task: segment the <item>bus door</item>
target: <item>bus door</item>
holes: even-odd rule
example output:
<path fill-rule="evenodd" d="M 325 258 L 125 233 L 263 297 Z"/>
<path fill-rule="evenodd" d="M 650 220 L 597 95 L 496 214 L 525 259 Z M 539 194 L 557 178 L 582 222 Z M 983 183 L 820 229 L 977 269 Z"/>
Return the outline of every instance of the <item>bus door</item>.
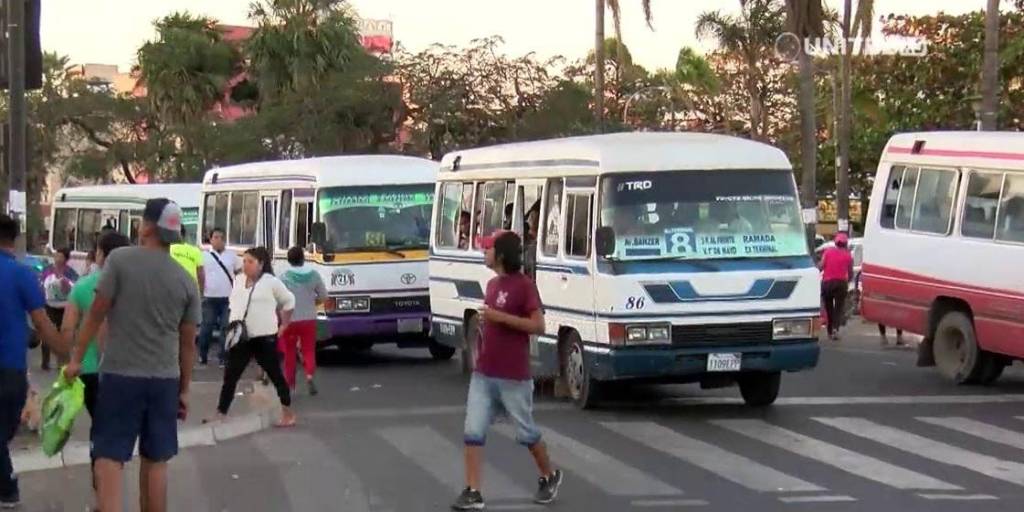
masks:
<path fill-rule="evenodd" d="M 539 180 L 518 180 L 515 184 L 515 188 L 513 216 L 511 223 L 511 229 L 519 235 L 523 242 L 523 272 L 536 280 L 537 239 L 540 205 L 545 179 Z M 535 335 L 531 336 L 530 349 L 531 365 L 535 372 L 539 372 L 540 376 L 549 376 L 551 366 L 558 367 L 550 364 L 543 355 L 539 344 L 548 342 Z"/>
<path fill-rule="evenodd" d="M 262 212 L 261 219 L 262 228 L 258 244 L 264 246 L 272 256 L 277 248 L 275 242 L 275 236 L 277 224 L 279 199 L 278 193 L 276 191 L 270 194 L 261 195 Z"/>

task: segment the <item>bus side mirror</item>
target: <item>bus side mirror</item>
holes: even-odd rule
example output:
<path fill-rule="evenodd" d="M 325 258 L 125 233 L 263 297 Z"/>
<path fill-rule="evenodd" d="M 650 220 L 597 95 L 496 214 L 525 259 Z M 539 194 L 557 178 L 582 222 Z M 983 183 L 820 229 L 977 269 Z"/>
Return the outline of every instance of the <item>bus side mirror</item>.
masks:
<path fill-rule="evenodd" d="M 327 236 L 326 235 L 326 225 L 322 222 L 316 222 L 312 224 L 311 232 L 311 236 L 312 240 L 317 246 L 322 247 L 325 245 Z"/>
<path fill-rule="evenodd" d="M 599 227 L 596 232 L 595 243 L 596 253 L 602 257 L 608 257 L 614 255 L 616 247 L 616 242 L 614 229 L 610 227 Z"/>

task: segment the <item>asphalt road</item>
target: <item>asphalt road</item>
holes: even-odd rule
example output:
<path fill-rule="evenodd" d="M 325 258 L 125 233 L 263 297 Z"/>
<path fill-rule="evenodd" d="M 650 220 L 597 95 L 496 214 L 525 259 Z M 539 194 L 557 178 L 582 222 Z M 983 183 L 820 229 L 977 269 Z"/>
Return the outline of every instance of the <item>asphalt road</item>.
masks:
<path fill-rule="evenodd" d="M 825 342 L 821 363 L 815 371 L 784 376 L 781 401 L 769 409 L 753 410 L 740 405 L 736 388 L 703 392 L 695 386 L 639 387 L 621 390 L 601 410 L 583 412 L 556 400 L 538 399 L 537 420 L 543 426 L 556 463 L 567 475 L 554 510 L 596 512 L 693 510 L 706 511 L 874 510 L 895 511 L 1024 510 L 1024 368 L 1017 364 L 994 387 L 957 387 L 945 382 L 933 369 L 916 369 L 912 351 L 881 350 L 866 327 L 839 344 Z M 293 430 L 265 432 L 217 446 L 186 450 L 171 465 L 171 511 L 295 511 L 404 512 L 445 510 L 462 486 L 461 437 L 466 380 L 457 373 L 457 362 L 434 363 L 424 351 L 380 348 L 363 355 L 324 354 L 319 397 L 298 396 L 301 426 Z M 537 480 L 527 453 L 510 438 L 507 426 L 498 425 L 488 440 L 484 493 L 490 510 L 541 510 L 530 502 Z M 27 474 L 22 477 L 24 511 L 85 510 L 90 503 L 87 469 L 82 468 Z"/>

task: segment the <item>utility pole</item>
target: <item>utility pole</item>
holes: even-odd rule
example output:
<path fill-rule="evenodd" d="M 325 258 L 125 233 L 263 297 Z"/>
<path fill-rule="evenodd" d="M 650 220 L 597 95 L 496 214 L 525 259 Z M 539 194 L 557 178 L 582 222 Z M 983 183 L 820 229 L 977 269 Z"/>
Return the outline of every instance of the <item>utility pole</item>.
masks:
<path fill-rule="evenodd" d="M 837 214 L 837 231 L 850 233 L 849 199 L 850 195 L 849 174 L 850 161 L 849 163 L 852 126 L 851 61 L 853 53 L 853 46 L 851 30 L 851 23 L 853 14 L 852 5 L 852 0 L 845 0 L 842 28 L 844 40 L 841 46 L 841 66 L 840 73 L 841 89 L 839 115 L 839 132 L 837 190 L 836 198 Z"/>
<path fill-rule="evenodd" d="M 606 0 L 595 0 L 595 49 L 594 53 L 595 61 L 594 113 L 597 132 L 601 134 L 604 130 L 604 110 L 605 54 L 604 50 L 605 46 L 605 4 Z"/>
<path fill-rule="evenodd" d="M 22 235 L 17 240 L 17 253 L 24 254 L 26 247 L 25 232 L 26 224 L 26 127 L 27 123 L 25 94 L 26 74 L 25 63 L 26 59 L 25 48 L 25 0 L 6 0 L 7 16 L 8 55 L 9 69 L 9 124 L 10 130 L 9 147 L 9 188 L 8 209 L 20 222 Z"/>

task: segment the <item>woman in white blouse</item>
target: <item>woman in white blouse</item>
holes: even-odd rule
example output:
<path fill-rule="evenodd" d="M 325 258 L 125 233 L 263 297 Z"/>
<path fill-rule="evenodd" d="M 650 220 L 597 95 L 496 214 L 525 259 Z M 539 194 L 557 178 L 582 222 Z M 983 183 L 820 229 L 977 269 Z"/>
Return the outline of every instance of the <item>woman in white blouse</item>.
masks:
<path fill-rule="evenodd" d="M 280 280 L 274 276 L 268 251 L 261 246 L 245 251 L 243 258 L 243 274 L 235 279 L 229 300 L 230 322 L 245 320 L 247 339 L 232 347 L 229 352 L 218 407 L 217 419 L 224 419 L 235 395 L 236 385 L 253 357 L 274 385 L 282 406 L 282 417 L 277 427 L 290 427 L 295 425 L 296 417 L 291 408 L 291 395 L 282 370 L 280 357 L 277 347 L 277 338 L 290 322 L 295 303 L 295 297 Z"/>

